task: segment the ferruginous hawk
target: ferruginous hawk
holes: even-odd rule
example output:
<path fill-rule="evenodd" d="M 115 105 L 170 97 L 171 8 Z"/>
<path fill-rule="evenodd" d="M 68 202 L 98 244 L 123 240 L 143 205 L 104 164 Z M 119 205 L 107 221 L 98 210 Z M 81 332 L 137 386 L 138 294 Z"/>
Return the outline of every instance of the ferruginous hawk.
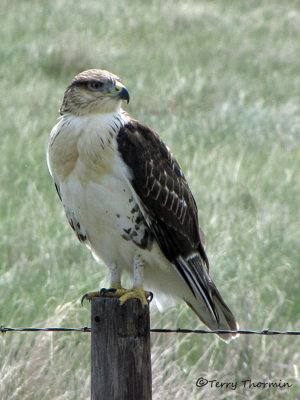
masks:
<path fill-rule="evenodd" d="M 183 299 L 209 329 L 236 330 L 238 326 L 232 313 L 225 303 L 209 275 L 209 263 L 205 252 L 198 221 L 197 206 L 181 168 L 168 148 L 153 130 L 133 118 L 121 109 L 122 100 L 129 102 L 129 93 L 118 77 L 108 71 L 92 69 L 78 74 L 66 89 L 60 112 L 61 116 L 51 133 L 47 157 L 49 169 L 69 222 L 79 240 L 87 245 L 97 257 L 101 258 L 110 270 L 110 289 L 103 289 L 100 293 L 120 297 L 121 304 L 133 297 L 146 304 L 150 293 L 143 290 L 143 280 L 149 289 L 156 289 L 166 295 Z M 123 269 L 133 276 L 133 289 L 127 290 L 121 286 L 121 276 Z M 220 334 L 225 341 L 233 338 L 236 334 Z M 86 295 L 89 300 L 100 292 L 93 292 Z"/>

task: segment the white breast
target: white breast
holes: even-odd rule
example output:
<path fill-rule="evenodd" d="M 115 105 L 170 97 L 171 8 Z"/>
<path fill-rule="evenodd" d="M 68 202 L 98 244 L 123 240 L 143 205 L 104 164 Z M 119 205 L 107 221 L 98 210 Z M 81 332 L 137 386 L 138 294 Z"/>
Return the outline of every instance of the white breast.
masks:
<path fill-rule="evenodd" d="M 65 211 L 70 223 L 77 232 L 78 236 L 90 246 L 94 253 L 109 265 L 116 262 L 121 263 L 130 270 L 136 245 L 129 239 L 123 240 L 134 224 L 134 215 L 133 210 L 136 205 L 128 184 L 130 172 L 120 157 L 117 150 L 116 133 L 122 124 L 122 118 L 119 114 L 115 116 L 109 115 L 82 117 L 70 117 L 62 118 L 53 130 L 51 136 L 48 153 L 48 165 L 54 180 L 58 184 Z M 141 235 L 135 239 L 140 240 L 145 231 L 142 227 L 136 235 Z"/>

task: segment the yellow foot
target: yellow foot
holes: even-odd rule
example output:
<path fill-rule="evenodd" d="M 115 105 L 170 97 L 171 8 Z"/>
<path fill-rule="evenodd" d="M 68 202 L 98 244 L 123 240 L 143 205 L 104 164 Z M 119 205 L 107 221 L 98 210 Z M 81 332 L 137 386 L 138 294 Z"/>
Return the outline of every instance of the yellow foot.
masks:
<path fill-rule="evenodd" d="M 124 290 L 120 282 L 116 282 L 111 288 L 107 289 L 103 288 L 99 291 L 93 292 L 88 292 L 83 295 L 81 299 L 81 305 L 83 305 L 84 300 L 89 300 L 90 302 L 92 298 L 97 297 L 107 296 L 114 297 L 120 297 L 120 296 L 125 293 L 123 292 L 118 296 L 116 296 L 116 293 L 120 290 Z"/>
<path fill-rule="evenodd" d="M 99 291 L 93 292 L 89 292 L 83 295 L 81 299 L 81 305 L 83 305 L 84 300 L 89 300 L 90 302 L 92 298 L 97 297 L 116 297 L 120 299 L 120 305 L 123 305 L 128 299 L 135 298 L 139 300 L 144 307 L 146 305 L 153 300 L 153 293 L 149 291 L 144 291 L 142 287 L 138 287 L 133 289 L 125 289 L 121 287 L 116 288 L 111 288 L 107 289 L 103 288 Z"/>
<path fill-rule="evenodd" d="M 136 288 L 129 290 L 130 289 L 125 289 L 120 286 L 116 288 L 109 288 L 107 289 L 103 288 L 99 291 L 89 292 L 83 295 L 81 299 L 81 305 L 83 305 L 84 300 L 89 300 L 90 302 L 92 298 L 97 297 L 116 297 L 120 299 L 120 305 L 122 305 L 131 298 L 138 298 L 143 306 L 147 304 L 152 301 L 153 297 L 153 293 L 148 291 L 144 291 L 142 287 Z"/>
<path fill-rule="evenodd" d="M 144 291 L 142 287 L 137 287 L 129 290 L 123 289 L 125 292 L 120 298 L 120 305 L 122 305 L 128 300 L 132 298 L 137 299 L 141 302 L 142 306 L 144 306 L 148 305 L 148 303 L 152 301 L 153 297 L 153 293 L 148 291 Z"/>
<path fill-rule="evenodd" d="M 116 287 L 114 287 L 107 289 L 103 288 L 99 291 L 92 292 L 88 292 L 83 295 L 81 299 L 81 305 L 83 305 L 84 300 L 89 300 L 90 302 L 92 298 L 97 297 L 104 297 L 102 296 L 111 297 L 121 297 L 124 293 L 125 289 L 124 289 L 120 286 Z M 121 291 L 121 292 L 119 295 L 118 292 Z"/>

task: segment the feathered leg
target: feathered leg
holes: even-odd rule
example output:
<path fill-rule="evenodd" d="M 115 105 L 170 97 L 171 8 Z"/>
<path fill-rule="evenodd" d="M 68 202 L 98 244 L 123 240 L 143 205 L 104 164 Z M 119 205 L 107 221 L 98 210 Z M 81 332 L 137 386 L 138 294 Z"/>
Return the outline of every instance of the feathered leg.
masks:
<path fill-rule="evenodd" d="M 90 302 L 93 297 L 116 297 L 120 299 L 120 305 L 122 305 L 131 298 L 137 298 L 141 303 L 144 307 L 146 305 L 152 300 L 153 296 L 152 292 L 144 291 L 143 286 L 143 271 L 144 267 L 140 257 L 138 255 L 134 257 L 133 289 L 126 289 L 122 287 L 121 282 L 121 271 L 116 264 L 110 267 L 110 289 L 103 288 L 99 291 L 93 292 L 89 292 L 83 295 L 81 299 L 81 304 L 83 304 L 84 300 L 89 300 Z"/>
<path fill-rule="evenodd" d="M 143 287 L 144 265 L 141 257 L 139 254 L 135 254 L 134 260 L 133 271 L 133 288 L 125 293 L 120 297 L 120 301 L 121 305 L 131 298 L 135 298 L 139 300 L 144 307 L 152 300 L 153 296 L 152 292 L 144 291 Z"/>

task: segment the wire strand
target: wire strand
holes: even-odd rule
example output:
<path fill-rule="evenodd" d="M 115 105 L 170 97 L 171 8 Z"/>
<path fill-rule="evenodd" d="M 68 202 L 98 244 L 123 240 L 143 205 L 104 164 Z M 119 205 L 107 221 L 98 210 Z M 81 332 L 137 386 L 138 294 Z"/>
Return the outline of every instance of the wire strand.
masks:
<path fill-rule="evenodd" d="M 182 329 L 180 328 L 176 329 L 172 329 L 154 328 L 149 331 L 153 333 L 181 333 L 188 334 L 186 333 L 209 334 L 223 334 L 232 333 L 244 335 L 254 334 L 255 335 L 300 335 L 300 331 L 278 331 L 266 329 L 260 331 L 246 330 L 239 330 L 235 331 L 229 330 L 202 330 Z M 90 333 L 92 328 L 86 326 L 81 328 L 56 328 L 58 327 L 50 328 L 12 328 L 1 325 L 0 328 L 0 332 L 4 334 L 8 332 L 64 332 L 77 332 Z"/>

